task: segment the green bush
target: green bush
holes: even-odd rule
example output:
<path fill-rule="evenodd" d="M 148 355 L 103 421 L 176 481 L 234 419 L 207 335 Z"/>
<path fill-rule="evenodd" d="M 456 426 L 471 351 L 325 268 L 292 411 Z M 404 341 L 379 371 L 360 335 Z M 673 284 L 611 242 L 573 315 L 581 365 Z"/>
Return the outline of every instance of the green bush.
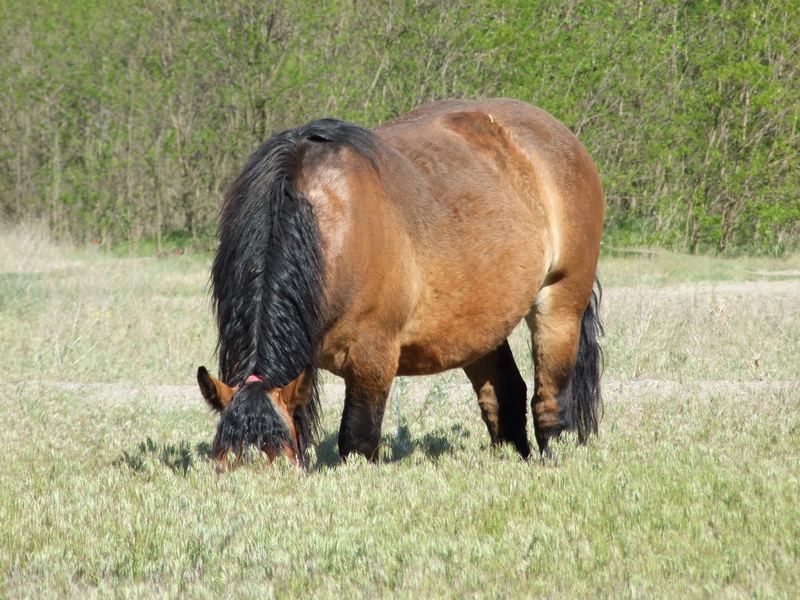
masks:
<path fill-rule="evenodd" d="M 449 97 L 511 96 L 538 104 L 565 122 L 583 140 L 601 169 L 608 201 L 607 244 L 657 244 L 688 251 L 780 253 L 796 248 L 800 228 L 799 163 L 800 2 L 667 1 L 644 3 L 637 0 L 530 2 L 483 0 L 472 2 L 410 0 L 386 3 L 357 0 L 202 2 L 198 0 L 75 2 L 31 2 L 0 3 L 0 117 L 0 215 L 9 222 L 46 218 L 55 236 L 135 247 L 151 239 L 161 248 L 168 232 L 179 232 L 197 248 L 211 244 L 220 195 L 248 154 L 273 132 L 326 114 L 372 126 L 424 102 Z"/>

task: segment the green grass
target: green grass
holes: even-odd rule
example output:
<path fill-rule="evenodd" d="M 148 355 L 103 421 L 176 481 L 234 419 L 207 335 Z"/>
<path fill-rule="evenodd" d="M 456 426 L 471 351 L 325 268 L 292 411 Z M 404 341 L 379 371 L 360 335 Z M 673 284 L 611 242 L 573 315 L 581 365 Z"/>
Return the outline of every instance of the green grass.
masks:
<path fill-rule="evenodd" d="M 460 373 L 398 382 L 387 410 L 380 466 L 357 460 L 337 465 L 335 439 L 342 402 L 339 381 L 328 376 L 323 401 L 324 434 L 307 475 L 281 462 L 270 467 L 261 458 L 236 471 L 218 475 L 207 455 L 216 422 L 193 387 L 194 370 L 200 362 L 211 366 L 214 338 L 205 290 L 209 258 L 123 259 L 55 248 L 38 238 L 0 235 L 0 344 L 8 351 L 0 381 L 7 392 L 0 409 L 0 597 L 95 596 L 436 596 L 723 596 L 792 596 L 800 583 L 800 386 L 796 373 L 800 313 L 792 287 L 752 288 L 738 263 L 669 255 L 604 258 L 601 269 L 606 281 L 606 410 L 601 436 L 582 449 L 570 438 L 557 446 L 558 463 L 520 462 L 509 450 L 491 452 L 475 399 Z M 513 342 L 524 372 L 530 371 L 525 331 L 518 331 Z M 699 264 L 732 275 L 697 284 Z M 792 260 L 764 263 L 771 270 L 788 270 Z M 755 347 L 763 350 L 757 365 L 747 366 Z M 658 280 L 641 282 L 643 272 Z"/>
<path fill-rule="evenodd" d="M 747 256 L 735 258 L 680 254 L 659 249 L 644 249 L 604 247 L 600 270 L 600 275 L 605 286 L 636 286 L 661 287 L 669 285 L 701 282 L 714 283 L 729 281 L 748 281 L 767 280 L 772 281 L 800 279 L 800 254 L 791 255 L 781 259 L 759 256 Z"/>

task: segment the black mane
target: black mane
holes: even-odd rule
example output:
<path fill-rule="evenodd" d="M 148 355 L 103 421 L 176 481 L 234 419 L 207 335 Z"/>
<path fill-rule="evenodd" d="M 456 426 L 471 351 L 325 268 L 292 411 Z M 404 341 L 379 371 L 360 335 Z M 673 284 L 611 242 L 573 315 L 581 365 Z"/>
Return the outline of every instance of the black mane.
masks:
<path fill-rule="evenodd" d="M 323 260 L 318 225 L 309 201 L 292 186 L 304 143 L 308 141 L 347 145 L 375 164 L 376 137 L 368 130 L 337 120 L 323 119 L 275 135 L 254 152 L 226 195 L 221 208 L 218 234 L 219 246 L 212 267 L 212 292 L 219 333 L 218 348 L 220 377 L 230 386 L 242 386 L 249 375 L 257 375 L 263 378 L 268 389 L 284 387 L 308 368 L 316 380 L 314 366 L 323 314 Z M 315 384 L 308 408 L 296 410 L 295 420 L 302 453 L 313 440 L 318 421 L 318 397 Z M 246 432 L 242 431 L 242 443 L 250 443 Z M 236 425 L 227 423 L 228 430 Z"/>

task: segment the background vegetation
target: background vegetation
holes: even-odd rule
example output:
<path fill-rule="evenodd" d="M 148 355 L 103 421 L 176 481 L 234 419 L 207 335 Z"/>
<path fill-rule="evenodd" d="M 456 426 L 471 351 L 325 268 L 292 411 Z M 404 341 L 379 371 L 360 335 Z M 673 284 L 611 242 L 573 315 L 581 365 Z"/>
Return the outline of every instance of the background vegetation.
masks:
<path fill-rule="evenodd" d="M 607 242 L 653 243 L 691 251 L 781 253 L 796 246 L 800 226 L 799 167 L 800 1 L 677 1 L 605 0 L 541 2 L 418 0 L 375 2 L 363 0 L 140 0 L 136 2 L 72 0 L 2 0 L 0 12 L 0 218 L 13 222 L 43 218 L 56 237 L 110 246 L 179 245 L 210 246 L 220 194 L 246 156 L 273 132 L 326 114 L 372 126 L 426 101 L 448 97 L 510 96 L 534 102 L 556 115 L 578 134 L 598 162 L 605 184 L 609 207 Z"/>

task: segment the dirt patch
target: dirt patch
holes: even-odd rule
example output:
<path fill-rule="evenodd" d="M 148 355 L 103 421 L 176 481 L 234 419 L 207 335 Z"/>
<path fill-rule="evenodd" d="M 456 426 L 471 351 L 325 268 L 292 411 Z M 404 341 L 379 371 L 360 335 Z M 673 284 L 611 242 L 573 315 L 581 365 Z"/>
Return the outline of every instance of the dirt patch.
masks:
<path fill-rule="evenodd" d="M 24 392 L 29 393 L 32 386 L 51 393 L 61 392 L 78 395 L 86 401 L 108 406 L 136 402 L 157 403 L 166 410 L 183 407 L 206 409 L 196 385 L 146 385 L 130 382 L 96 383 L 60 382 L 2 382 L 5 388 L 11 387 L 12 397 Z M 726 394 L 744 398 L 765 393 L 783 394 L 793 392 L 800 400 L 800 381 L 786 380 L 748 380 L 742 381 L 718 380 L 704 380 L 684 382 L 673 380 L 607 380 L 603 382 L 604 402 L 614 404 L 631 402 L 633 398 L 647 396 L 664 398 L 681 395 L 704 397 Z M 470 383 L 442 383 L 433 377 L 405 378 L 402 387 L 395 384 L 390 403 L 398 398 L 411 405 L 420 405 L 430 401 L 437 401 L 455 405 L 475 399 Z M 322 405 L 339 407 L 344 397 L 344 383 L 326 383 L 321 386 Z M 528 381 L 528 386 L 532 391 L 533 383 Z"/>
<path fill-rule="evenodd" d="M 786 277 L 800 277 L 800 270 L 776 270 L 772 271 L 766 270 L 759 270 L 750 272 L 759 276 L 763 276 Z"/>
<path fill-rule="evenodd" d="M 617 298 L 636 296 L 647 296 L 656 299 L 686 299 L 717 296 L 736 296 L 759 297 L 770 296 L 795 297 L 800 296 L 800 280 L 775 281 L 771 280 L 758 280 L 760 281 L 715 282 L 689 283 L 662 287 L 636 286 L 609 288 L 603 292 L 604 297 L 612 301 Z"/>

